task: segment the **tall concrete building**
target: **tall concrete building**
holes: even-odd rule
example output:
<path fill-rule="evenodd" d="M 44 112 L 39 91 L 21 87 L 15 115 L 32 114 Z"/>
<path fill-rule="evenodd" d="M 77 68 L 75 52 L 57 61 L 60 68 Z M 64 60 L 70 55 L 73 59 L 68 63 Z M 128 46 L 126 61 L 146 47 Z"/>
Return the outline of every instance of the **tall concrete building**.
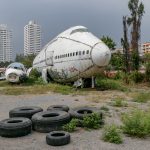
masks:
<path fill-rule="evenodd" d="M 24 28 L 24 55 L 37 54 L 41 51 L 41 26 L 35 23 L 35 21 L 29 21 L 29 22 Z"/>
<path fill-rule="evenodd" d="M 9 26 L 2 24 L 0 26 L 0 62 L 4 62 L 8 61 L 8 62 L 12 61 L 12 30 L 7 27 Z"/>

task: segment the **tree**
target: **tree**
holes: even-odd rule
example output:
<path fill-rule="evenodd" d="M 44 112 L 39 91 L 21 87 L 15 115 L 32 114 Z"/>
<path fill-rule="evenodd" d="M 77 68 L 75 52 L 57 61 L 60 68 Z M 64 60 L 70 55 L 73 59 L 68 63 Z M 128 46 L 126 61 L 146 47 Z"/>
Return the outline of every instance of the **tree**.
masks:
<path fill-rule="evenodd" d="M 139 68 L 139 61 L 140 63 L 139 55 L 139 51 L 138 46 L 139 48 L 139 43 L 141 31 L 141 21 L 143 16 L 145 12 L 144 10 L 144 6 L 142 2 L 140 4 L 139 0 L 129 0 L 128 7 L 131 13 L 131 15 L 132 16 L 128 17 L 127 22 L 130 27 L 131 25 L 131 48 L 133 51 L 132 55 L 133 61 L 132 59 L 133 63 L 133 66 L 136 67 L 132 69 L 138 70 Z"/>
<path fill-rule="evenodd" d="M 113 55 L 112 53 L 111 62 L 110 60 L 110 65 L 116 70 L 121 70 L 123 67 L 123 55 L 120 53 L 114 53 Z"/>
<path fill-rule="evenodd" d="M 8 62 L 7 61 L 5 62 L 0 62 L 0 69 L 1 67 L 4 68 L 8 67 L 8 65 L 12 63 L 12 61 Z"/>
<path fill-rule="evenodd" d="M 104 36 L 100 39 L 112 50 L 114 50 L 116 45 L 116 44 L 111 38 L 107 36 Z"/>
<path fill-rule="evenodd" d="M 25 65 L 26 68 L 28 68 L 32 67 L 32 64 L 35 57 L 35 54 L 33 54 L 25 56 L 22 54 L 18 55 L 16 55 L 16 57 L 15 61 L 19 62 Z"/>
<path fill-rule="evenodd" d="M 123 47 L 124 59 L 125 73 L 129 73 L 130 72 L 130 68 L 129 64 L 130 60 L 129 53 L 129 48 L 128 35 L 127 37 L 128 33 L 127 22 L 126 16 L 124 16 L 123 19 L 123 26 L 124 34 L 124 38 L 121 39 L 121 43 Z"/>

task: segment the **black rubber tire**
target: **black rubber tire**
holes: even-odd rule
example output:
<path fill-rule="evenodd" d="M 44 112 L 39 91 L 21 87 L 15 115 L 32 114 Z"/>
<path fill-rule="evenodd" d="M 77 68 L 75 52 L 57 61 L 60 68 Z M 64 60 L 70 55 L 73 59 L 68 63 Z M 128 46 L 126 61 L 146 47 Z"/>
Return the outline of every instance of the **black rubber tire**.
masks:
<path fill-rule="evenodd" d="M 19 137 L 24 136 L 31 133 L 32 128 L 32 124 L 31 120 L 30 120 L 27 118 L 15 117 L 17 118 L 11 118 L 0 121 L 0 136 L 5 137 Z"/>
<path fill-rule="evenodd" d="M 60 146 L 65 145 L 70 143 L 70 134 L 68 132 L 62 131 L 53 131 L 49 133 L 46 137 L 46 142 L 48 145 L 55 146 Z"/>
<path fill-rule="evenodd" d="M 23 106 L 25 107 L 21 107 L 15 108 L 9 112 L 9 116 L 10 118 L 15 117 L 23 117 L 31 119 L 34 114 L 39 112 L 43 111 L 43 109 L 39 107 L 31 106 Z"/>
<path fill-rule="evenodd" d="M 64 111 L 53 110 L 49 110 L 51 111 L 40 112 L 32 116 L 33 130 L 35 130 L 39 132 L 47 133 L 55 130 L 60 130 L 62 126 L 70 121 L 70 114 Z"/>
<path fill-rule="evenodd" d="M 93 113 L 97 113 L 100 114 L 100 118 L 103 119 L 103 114 L 101 110 L 97 108 L 93 107 L 80 107 L 72 109 L 69 111 L 69 112 L 72 118 L 74 118 L 81 119 L 81 121 L 84 117 L 89 115 Z"/>
<path fill-rule="evenodd" d="M 48 112 L 50 110 L 59 110 L 68 112 L 69 111 L 69 107 L 66 105 L 52 105 L 47 108 Z"/>

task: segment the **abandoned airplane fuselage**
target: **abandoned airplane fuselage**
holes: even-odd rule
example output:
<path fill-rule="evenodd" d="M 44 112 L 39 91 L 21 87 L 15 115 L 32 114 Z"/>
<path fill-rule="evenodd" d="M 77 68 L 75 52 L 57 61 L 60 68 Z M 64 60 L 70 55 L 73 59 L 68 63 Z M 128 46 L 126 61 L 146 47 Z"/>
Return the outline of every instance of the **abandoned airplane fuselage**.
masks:
<path fill-rule="evenodd" d="M 72 82 L 77 80 L 81 78 L 89 78 L 96 75 L 97 74 L 102 71 L 104 67 L 108 65 L 109 62 L 111 57 L 111 53 L 108 47 L 99 39 L 89 32 L 88 32 L 87 28 L 86 28 L 82 26 L 77 26 L 69 29 L 60 34 L 53 40 L 46 45 L 43 49 L 36 57 L 33 62 L 33 68 L 35 68 L 41 72 L 43 74 L 48 74 L 49 77 L 55 81 L 60 82 Z"/>

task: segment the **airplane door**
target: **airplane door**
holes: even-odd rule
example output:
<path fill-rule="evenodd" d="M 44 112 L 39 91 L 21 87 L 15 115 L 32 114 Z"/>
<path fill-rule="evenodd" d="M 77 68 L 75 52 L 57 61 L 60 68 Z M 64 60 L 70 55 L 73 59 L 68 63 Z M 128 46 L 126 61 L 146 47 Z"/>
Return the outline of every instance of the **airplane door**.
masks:
<path fill-rule="evenodd" d="M 48 51 L 48 50 L 47 48 L 45 52 L 46 56 L 46 64 L 52 66 L 53 66 L 53 55 L 54 51 Z"/>

